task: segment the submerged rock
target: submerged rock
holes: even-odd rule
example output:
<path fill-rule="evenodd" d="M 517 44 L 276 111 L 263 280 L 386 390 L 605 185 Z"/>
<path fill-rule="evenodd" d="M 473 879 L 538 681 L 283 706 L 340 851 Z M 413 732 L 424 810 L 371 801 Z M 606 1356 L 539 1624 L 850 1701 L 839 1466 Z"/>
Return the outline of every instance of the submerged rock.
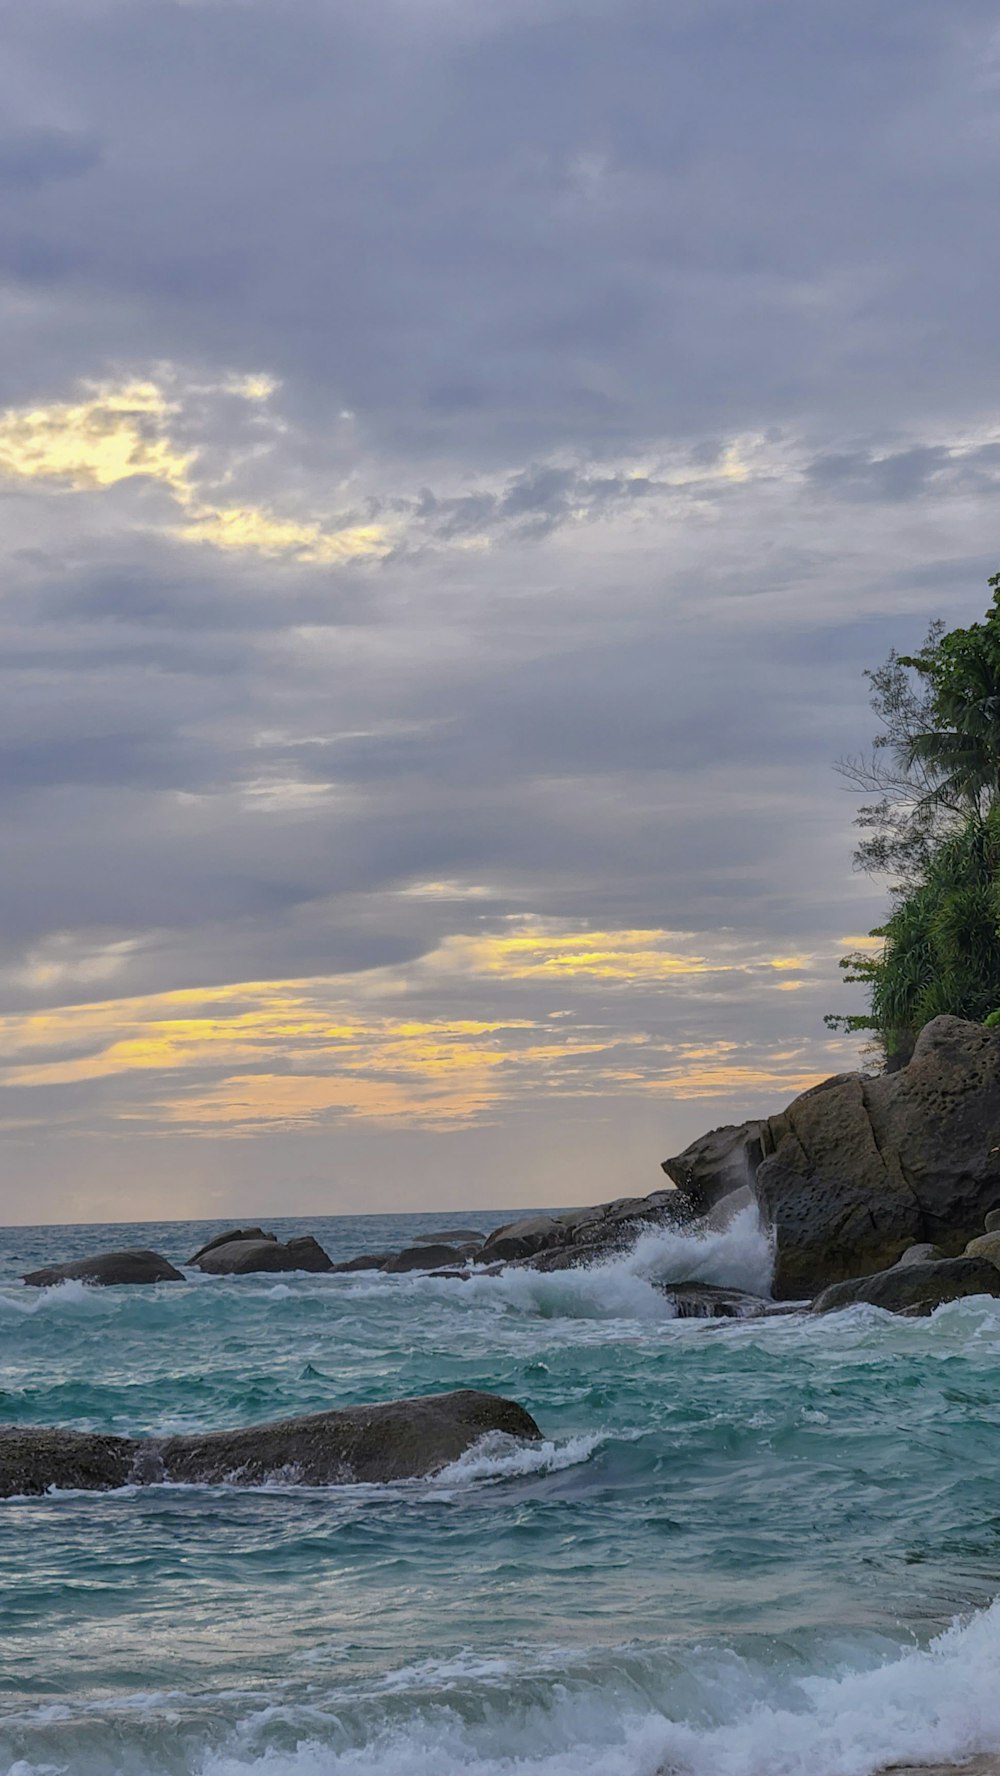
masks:
<path fill-rule="evenodd" d="M 698 1281 L 675 1283 L 658 1283 L 653 1285 L 674 1304 L 678 1318 L 754 1318 L 763 1316 L 770 1305 L 764 1298 L 739 1290 Z"/>
<path fill-rule="evenodd" d="M 153 1284 L 173 1280 L 184 1281 L 182 1273 L 159 1254 L 151 1250 L 135 1248 L 109 1252 L 40 1269 L 24 1275 L 23 1280 L 28 1285 L 44 1287 L 54 1286 L 69 1279 L 104 1286 Z"/>
<path fill-rule="evenodd" d="M 316 1273 L 328 1272 L 333 1269 L 332 1260 L 312 1236 L 297 1237 L 284 1243 L 276 1241 L 271 1235 L 260 1238 L 232 1240 L 209 1248 L 197 1261 L 197 1267 L 207 1274 L 235 1275 L 305 1271 Z"/>
<path fill-rule="evenodd" d="M 868 1303 L 892 1312 L 913 1316 L 926 1315 L 945 1302 L 973 1295 L 1000 1296 L 1000 1270 L 986 1258 L 960 1257 L 933 1262 L 898 1265 L 882 1272 L 837 1283 L 824 1290 L 812 1304 L 812 1313 L 822 1313 L 838 1310 L 859 1303 Z"/>
<path fill-rule="evenodd" d="M 359 1406 L 222 1432 L 136 1440 L 45 1428 L 0 1426 L 0 1497 L 41 1494 L 53 1487 L 104 1490 L 128 1483 L 146 1484 L 164 1481 L 256 1485 L 272 1480 L 311 1485 L 374 1483 L 426 1477 L 455 1461 L 486 1433 L 500 1432 L 523 1441 L 539 1441 L 542 1433 L 526 1410 L 510 1399 L 471 1389 L 368 1406 Z"/>
<path fill-rule="evenodd" d="M 222 1246 L 230 1243 L 253 1240 L 278 1241 L 275 1233 L 266 1231 L 259 1227 L 254 1226 L 241 1229 L 231 1229 L 214 1237 L 204 1245 L 187 1261 L 189 1265 L 196 1265 L 208 1253 Z"/>

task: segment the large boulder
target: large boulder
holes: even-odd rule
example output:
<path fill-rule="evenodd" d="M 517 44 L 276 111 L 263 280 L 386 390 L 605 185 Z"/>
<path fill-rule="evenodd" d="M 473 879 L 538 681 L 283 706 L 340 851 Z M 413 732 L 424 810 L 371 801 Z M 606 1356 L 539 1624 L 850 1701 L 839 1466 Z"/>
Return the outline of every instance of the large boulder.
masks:
<path fill-rule="evenodd" d="M 1000 1034 L 957 1018 L 939 1017 L 923 1028 L 906 1068 L 871 1080 L 859 1075 L 840 1076 L 806 1093 L 768 1124 L 773 1151 L 758 1167 L 754 1191 L 776 1241 L 775 1295 L 798 1296 L 818 1286 L 893 1265 L 911 1243 L 927 1240 L 952 1257 L 982 1229 L 985 1215 L 1000 1205 Z"/>
<path fill-rule="evenodd" d="M 457 1246 L 404 1246 L 402 1251 L 397 1253 L 381 1268 L 386 1276 L 402 1276 L 407 1270 L 436 1270 L 439 1264 L 457 1264 L 462 1256 Z"/>
<path fill-rule="evenodd" d="M 751 1120 L 738 1125 L 725 1125 L 698 1138 L 679 1155 L 662 1162 L 662 1168 L 678 1188 L 686 1211 L 699 1217 L 707 1214 L 718 1203 L 733 1193 L 752 1187 L 757 1168 L 766 1150 L 766 1122 Z"/>
<path fill-rule="evenodd" d="M 969 1257 L 985 1258 L 1000 1268 L 1000 1230 L 988 1232 L 969 1242 L 965 1249 L 964 1256 Z"/>
<path fill-rule="evenodd" d="M 873 1275 L 843 1281 L 825 1289 L 812 1304 L 814 1314 L 834 1311 L 860 1303 L 868 1303 L 892 1312 L 913 1316 L 929 1314 L 942 1303 L 973 1295 L 1000 1296 L 1000 1270 L 986 1258 L 961 1257 L 939 1261 L 896 1266 Z"/>
<path fill-rule="evenodd" d="M 631 1242 L 643 1228 L 677 1220 L 679 1198 L 676 1190 L 664 1189 L 643 1197 L 626 1197 L 595 1205 L 565 1211 L 552 1215 L 534 1215 L 493 1230 L 478 1252 L 477 1263 L 536 1261 L 539 1257 L 565 1253 L 569 1263 L 589 1262 L 612 1254 Z"/>
<path fill-rule="evenodd" d="M 152 1284 L 168 1281 L 183 1281 L 182 1273 L 159 1254 L 151 1250 L 135 1248 L 109 1252 L 40 1269 L 26 1274 L 22 1281 L 31 1286 L 50 1287 L 71 1279 L 104 1286 Z"/>
<path fill-rule="evenodd" d="M 277 1479 L 293 1484 L 377 1483 L 429 1476 L 456 1460 L 487 1433 L 498 1432 L 523 1441 L 539 1441 L 541 1434 L 532 1417 L 516 1402 L 478 1390 L 460 1390 L 450 1393 L 332 1411 L 223 1432 L 134 1440 L 43 1428 L 0 1427 L 0 1497 L 43 1493 L 53 1486 L 103 1490 L 129 1483 L 173 1482 L 254 1485 Z"/>
<path fill-rule="evenodd" d="M 235 1240 L 209 1248 L 197 1262 L 197 1267 L 205 1273 L 219 1275 L 238 1275 L 303 1271 L 319 1273 L 332 1271 L 334 1265 L 328 1255 L 312 1236 L 302 1236 L 283 1243 L 266 1236 L 261 1238 Z"/>
<path fill-rule="evenodd" d="M 136 1445 L 131 1439 L 61 1429 L 0 1425 L 0 1498 L 23 1495 L 37 1496 L 51 1489 L 102 1491 L 124 1486 L 131 1478 Z"/>
<path fill-rule="evenodd" d="M 381 1271 L 396 1254 L 391 1252 L 376 1254 L 365 1254 L 359 1255 L 352 1259 L 331 1264 L 331 1274 L 347 1274 L 365 1271 Z"/>
<path fill-rule="evenodd" d="M 226 1244 L 250 1240 L 258 1240 L 277 1241 L 277 1236 L 256 1226 L 251 1227 L 232 1229 L 215 1236 L 196 1251 L 188 1261 L 188 1265 L 196 1265 L 208 1253 Z"/>

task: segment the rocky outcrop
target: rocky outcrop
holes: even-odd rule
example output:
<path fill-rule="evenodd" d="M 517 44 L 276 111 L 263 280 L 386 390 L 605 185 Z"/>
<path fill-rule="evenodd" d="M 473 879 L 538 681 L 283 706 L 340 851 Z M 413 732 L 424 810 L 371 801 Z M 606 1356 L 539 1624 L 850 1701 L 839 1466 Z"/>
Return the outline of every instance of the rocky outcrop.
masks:
<path fill-rule="evenodd" d="M 460 1245 L 483 1243 L 486 1237 L 481 1231 L 461 1228 L 452 1228 L 414 1236 L 413 1245 L 437 1244 Z"/>
<path fill-rule="evenodd" d="M 906 1266 L 917 1263 L 924 1263 L 936 1261 L 943 1259 L 945 1255 L 939 1248 L 927 1242 L 922 1242 L 909 1247 L 897 1261 L 897 1266 Z"/>
<path fill-rule="evenodd" d="M 1000 1296 L 1000 1270 L 986 1258 L 961 1257 L 932 1262 L 898 1266 L 872 1275 L 843 1281 L 825 1289 L 812 1304 L 813 1313 L 825 1313 L 860 1303 L 868 1303 L 892 1312 L 913 1316 L 926 1315 L 945 1302 L 973 1295 Z"/>
<path fill-rule="evenodd" d="M 391 1251 L 379 1254 L 361 1254 L 350 1260 L 335 1263 L 331 1265 L 331 1274 L 347 1274 L 364 1271 L 382 1271 L 396 1254 Z"/>
<path fill-rule="evenodd" d="M 442 1244 L 425 1244 L 406 1248 L 394 1255 L 381 1268 L 385 1274 L 401 1274 L 413 1271 L 423 1271 L 457 1263 L 466 1255 L 458 1248 Z"/>
<path fill-rule="evenodd" d="M 239 1229 L 231 1229 L 214 1237 L 200 1248 L 187 1262 L 191 1266 L 196 1265 L 208 1253 L 224 1245 L 241 1241 L 258 1240 L 277 1241 L 277 1236 L 272 1232 L 268 1232 L 256 1226 Z"/>
<path fill-rule="evenodd" d="M 40 1269 L 27 1274 L 22 1278 L 27 1285 L 47 1287 L 71 1280 L 104 1286 L 152 1284 L 168 1281 L 183 1281 L 182 1273 L 158 1253 L 145 1249 L 124 1249 L 100 1254 Z"/>
<path fill-rule="evenodd" d="M 940 1016 L 923 1029 L 907 1067 L 874 1079 L 856 1073 L 835 1076 L 797 1098 L 785 1111 L 764 1121 L 714 1131 L 666 1165 L 692 1212 L 716 1211 L 746 1185 L 746 1172 L 766 1225 L 773 1231 L 776 1253 L 774 1294 L 782 1299 L 806 1297 L 824 1285 L 891 1268 L 911 1245 L 928 1242 L 949 1256 L 960 1254 L 969 1238 L 981 1231 L 986 1216 L 1000 1209 L 1000 1033 L 956 1018 Z"/>
<path fill-rule="evenodd" d="M 646 1227 L 677 1219 L 678 1196 L 674 1190 L 661 1190 L 644 1197 L 627 1197 L 588 1207 L 570 1210 L 554 1215 L 536 1215 L 503 1226 L 490 1233 L 480 1249 L 476 1262 L 485 1264 L 500 1260 L 509 1262 L 562 1251 L 572 1252 L 571 1262 L 590 1262 L 604 1254 L 610 1254 L 628 1243 Z"/>
<path fill-rule="evenodd" d="M 238 1275 L 303 1271 L 317 1273 L 328 1272 L 333 1269 L 332 1261 L 313 1236 L 302 1236 L 282 1243 L 269 1236 L 258 1238 L 242 1238 L 211 1246 L 197 1260 L 197 1268 L 210 1275 Z"/>
<path fill-rule="evenodd" d="M 0 1497 L 41 1494 L 53 1487 L 104 1490 L 130 1483 L 180 1482 L 255 1485 L 276 1479 L 291 1484 L 377 1483 L 427 1477 L 456 1460 L 485 1434 L 497 1431 L 523 1441 L 539 1441 L 541 1434 L 532 1417 L 516 1402 L 476 1390 L 459 1390 L 451 1393 L 331 1411 L 274 1423 L 215 1433 L 135 1440 L 36 1427 L 0 1427 Z"/>
<path fill-rule="evenodd" d="M 1000 1229 L 988 1232 L 969 1242 L 965 1249 L 964 1256 L 969 1257 L 984 1258 L 1000 1268 Z"/>
<path fill-rule="evenodd" d="M 767 1149 L 767 1126 L 765 1121 L 753 1120 L 737 1125 L 727 1125 L 711 1131 L 690 1144 L 679 1156 L 662 1161 L 662 1168 L 676 1185 L 688 1213 L 697 1217 L 704 1216 L 725 1198 L 742 1189 L 752 1189 L 757 1169 Z"/>

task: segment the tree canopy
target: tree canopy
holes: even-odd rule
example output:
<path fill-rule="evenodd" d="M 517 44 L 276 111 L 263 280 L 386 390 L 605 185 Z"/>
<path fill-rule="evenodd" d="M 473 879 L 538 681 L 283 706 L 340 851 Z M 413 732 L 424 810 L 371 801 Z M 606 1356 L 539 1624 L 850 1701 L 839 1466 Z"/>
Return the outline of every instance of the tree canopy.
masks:
<path fill-rule="evenodd" d="M 1000 574 L 991 577 L 992 604 L 982 621 L 947 632 L 941 622 L 932 625 L 922 648 L 914 655 L 891 654 L 883 666 L 868 673 L 880 729 L 870 755 L 841 760 L 839 770 L 874 800 L 861 807 L 857 822 L 867 832 L 854 853 L 857 867 L 890 876 L 891 914 L 871 936 L 882 939 L 881 952 L 857 952 L 841 961 L 848 980 L 866 984 L 871 1004 L 868 1016 L 827 1017 L 830 1028 L 872 1029 L 889 1065 L 905 1062 L 921 1025 L 942 1011 L 982 1021 L 1000 1005 Z"/>

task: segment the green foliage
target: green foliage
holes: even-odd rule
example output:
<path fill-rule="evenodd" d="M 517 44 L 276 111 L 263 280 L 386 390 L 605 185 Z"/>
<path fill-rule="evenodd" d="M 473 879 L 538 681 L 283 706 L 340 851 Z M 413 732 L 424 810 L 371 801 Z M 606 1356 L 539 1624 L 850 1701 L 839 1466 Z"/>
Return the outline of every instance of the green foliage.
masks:
<path fill-rule="evenodd" d="M 1000 1026 L 1000 717 L 1000 574 L 991 577 L 992 606 L 981 622 L 945 633 L 942 623 L 932 625 L 922 650 L 910 656 L 891 654 L 884 667 L 868 674 L 881 727 L 872 758 L 842 761 L 841 772 L 880 800 L 861 809 L 858 822 L 870 832 L 855 854 L 859 867 L 893 873 L 892 910 L 884 926 L 871 935 L 883 938 L 881 951 L 853 953 L 840 962 L 847 980 L 867 987 L 870 1007 L 868 1017 L 827 1017 L 827 1027 L 849 1030 L 872 1029 L 888 1062 L 906 1060 L 921 1026 L 943 1012 Z"/>
<path fill-rule="evenodd" d="M 1000 1008 L 992 1012 L 983 1020 L 985 1025 L 990 1028 L 995 1028 L 1000 1027 Z"/>

